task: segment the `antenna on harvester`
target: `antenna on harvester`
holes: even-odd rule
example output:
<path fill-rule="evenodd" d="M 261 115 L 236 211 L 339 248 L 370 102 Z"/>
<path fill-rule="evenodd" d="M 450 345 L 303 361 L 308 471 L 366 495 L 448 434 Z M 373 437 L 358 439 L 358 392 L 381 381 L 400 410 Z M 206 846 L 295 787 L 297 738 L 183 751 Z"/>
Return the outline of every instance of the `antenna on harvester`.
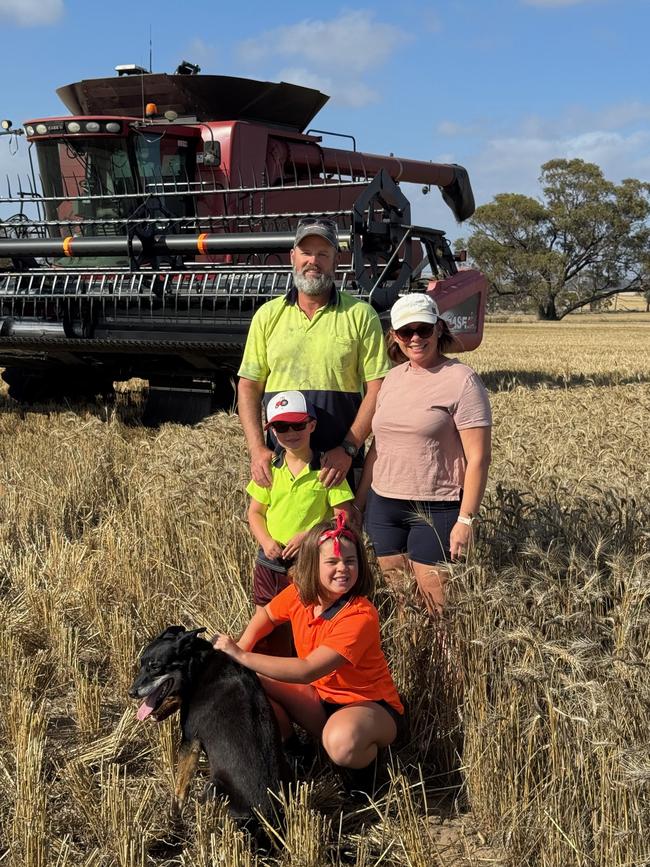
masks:
<path fill-rule="evenodd" d="M 152 65 L 152 27 L 150 23 L 149 32 L 149 72 L 151 73 L 153 72 Z"/>

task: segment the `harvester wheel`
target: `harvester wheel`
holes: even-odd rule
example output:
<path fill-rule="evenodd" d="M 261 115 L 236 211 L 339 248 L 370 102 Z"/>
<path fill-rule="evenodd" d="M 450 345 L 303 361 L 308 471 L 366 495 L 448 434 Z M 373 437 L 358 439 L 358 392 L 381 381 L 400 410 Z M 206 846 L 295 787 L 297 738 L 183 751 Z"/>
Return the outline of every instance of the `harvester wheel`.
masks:
<path fill-rule="evenodd" d="M 114 395 L 113 381 L 105 374 L 99 374 L 94 371 L 82 370 L 62 367 L 55 370 L 44 371 L 35 369 L 17 368 L 8 368 L 3 371 L 2 377 L 9 387 L 8 391 L 11 398 L 22 404 L 27 404 L 66 400 L 77 401 L 89 401 L 99 395 L 106 400 Z"/>

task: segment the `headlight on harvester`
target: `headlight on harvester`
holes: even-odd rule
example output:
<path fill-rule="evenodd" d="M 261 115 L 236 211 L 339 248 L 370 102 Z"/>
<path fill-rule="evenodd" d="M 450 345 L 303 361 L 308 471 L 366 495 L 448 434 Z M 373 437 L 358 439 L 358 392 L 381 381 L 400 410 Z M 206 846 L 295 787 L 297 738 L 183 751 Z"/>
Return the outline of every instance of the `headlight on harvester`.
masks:
<path fill-rule="evenodd" d="M 77 133 L 81 132 L 81 125 L 76 121 L 72 121 L 66 124 L 66 128 L 69 133 Z"/>
<path fill-rule="evenodd" d="M 116 122 L 108 122 L 106 125 L 106 131 L 112 133 L 119 133 L 121 130 L 121 125 Z"/>
<path fill-rule="evenodd" d="M 95 121 L 90 121 L 85 124 L 86 131 L 94 133 L 100 131 L 100 124 Z"/>

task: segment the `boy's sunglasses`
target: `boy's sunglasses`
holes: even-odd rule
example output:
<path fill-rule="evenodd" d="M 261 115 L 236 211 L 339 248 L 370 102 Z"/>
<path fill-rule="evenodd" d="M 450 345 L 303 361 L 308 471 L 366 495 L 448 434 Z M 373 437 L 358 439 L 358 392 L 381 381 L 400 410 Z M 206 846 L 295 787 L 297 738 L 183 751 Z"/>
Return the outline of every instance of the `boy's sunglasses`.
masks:
<path fill-rule="evenodd" d="M 271 425 L 277 433 L 287 433 L 289 430 L 300 431 L 304 430 L 309 422 L 308 421 L 298 422 L 285 422 L 280 421 L 274 422 Z"/>
<path fill-rule="evenodd" d="M 414 327 L 406 326 L 395 331 L 396 335 L 402 340 L 406 342 L 410 340 L 415 335 L 423 339 L 431 337 L 435 329 L 435 325 L 430 323 L 423 323 Z"/>

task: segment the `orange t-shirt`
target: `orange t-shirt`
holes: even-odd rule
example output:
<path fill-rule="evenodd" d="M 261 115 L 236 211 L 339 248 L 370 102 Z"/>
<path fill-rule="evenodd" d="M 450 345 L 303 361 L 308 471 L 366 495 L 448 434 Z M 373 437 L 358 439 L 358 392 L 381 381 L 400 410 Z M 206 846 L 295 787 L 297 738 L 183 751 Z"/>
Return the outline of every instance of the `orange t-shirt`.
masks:
<path fill-rule="evenodd" d="M 366 597 L 358 596 L 339 602 L 315 618 L 313 605 L 305 606 L 300 599 L 296 586 L 292 584 L 267 603 L 266 610 L 273 623 L 290 621 L 297 655 L 302 660 L 317 648 L 324 645 L 344 657 L 346 661 L 336 670 L 312 683 L 321 699 L 339 704 L 346 704 L 359 701 L 385 701 L 401 714 L 404 710 L 381 648 L 378 611 Z"/>

